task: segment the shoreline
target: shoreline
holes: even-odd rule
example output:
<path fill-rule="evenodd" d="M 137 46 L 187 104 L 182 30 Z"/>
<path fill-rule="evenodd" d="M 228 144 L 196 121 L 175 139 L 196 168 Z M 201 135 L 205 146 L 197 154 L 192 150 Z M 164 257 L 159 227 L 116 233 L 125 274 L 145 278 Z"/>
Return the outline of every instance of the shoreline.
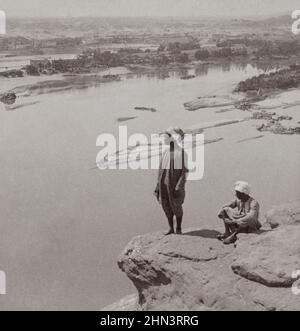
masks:
<path fill-rule="evenodd" d="M 261 229 L 255 233 L 238 235 L 240 240 L 233 246 L 225 246 L 216 239 L 220 229 L 186 228 L 181 236 L 175 235 L 165 236 L 163 232 L 147 233 L 133 238 L 122 251 L 117 260 L 118 266 L 132 282 L 136 289 L 135 293 L 128 295 L 101 309 L 101 311 L 119 311 L 178 310 L 178 309 L 199 311 L 242 310 L 262 310 L 266 311 L 287 310 L 297 310 L 298 304 L 296 296 L 291 297 L 290 291 L 295 280 L 290 270 L 296 270 L 299 263 L 294 257 L 299 247 L 298 239 L 300 234 L 299 218 L 295 217 L 299 212 L 300 200 L 294 200 L 278 206 L 273 206 L 265 215 Z M 236 291 L 237 277 L 242 286 Z M 278 264 L 282 271 L 278 274 Z M 272 251 L 277 254 L 265 254 Z M 260 291 L 265 291 L 264 295 L 260 295 Z M 277 300 L 279 291 L 281 298 Z"/>
<path fill-rule="evenodd" d="M 162 79 L 166 79 L 169 78 L 171 73 L 176 74 L 182 79 L 192 79 L 197 76 L 187 74 L 191 70 L 205 70 L 216 67 L 234 65 L 243 65 L 245 66 L 249 64 L 259 68 L 259 64 L 248 59 L 242 59 L 242 61 L 229 59 L 216 59 L 213 61 L 193 61 L 184 64 L 178 63 L 172 63 L 168 65 L 159 66 L 155 65 L 140 65 L 136 64 L 121 66 L 120 67 L 94 68 L 91 72 L 85 73 L 74 73 L 70 72 L 51 74 L 45 74 L 33 75 L 25 74 L 21 77 L 8 77 L 0 76 L 0 81 L 10 82 L 12 87 L 4 90 L 0 90 L 0 94 L 10 92 L 25 93 L 26 89 L 37 90 L 40 84 L 45 89 L 45 93 L 50 93 L 52 89 L 58 88 L 58 91 L 71 88 L 77 88 L 79 89 L 92 86 L 103 83 L 120 80 L 123 76 L 144 75 L 153 74 Z M 21 84 L 23 80 L 28 81 L 28 84 Z M 18 82 L 16 87 L 14 82 Z M 40 94 L 44 94 L 42 90 Z"/>
<path fill-rule="evenodd" d="M 239 91 L 240 86 L 245 83 L 241 80 L 229 95 L 215 95 L 199 96 L 191 101 L 184 103 L 184 108 L 188 111 L 193 111 L 217 108 L 216 113 L 221 113 L 237 109 L 241 111 L 247 111 L 252 114 L 251 120 L 260 121 L 256 129 L 260 132 L 268 131 L 277 134 L 300 134 L 300 116 L 294 117 L 293 109 L 300 105 L 299 88 L 278 89 L 278 88 L 259 90 L 260 94 L 254 91 Z M 51 75 L 27 76 L 17 79 L 18 84 L 27 79 L 28 84 L 14 86 L 6 91 L 1 91 L 0 96 L 3 101 L 5 94 L 15 94 L 16 100 L 48 94 L 76 90 L 81 90 L 107 83 L 120 81 L 125 77 L 129 78 L 135 76 L 153 74 L 157 75 L 161 79 L 165 79 L 169 78 L 171 73 L 178 75 L 178 79 L 182 79 L 183 71 L 186 75 L 190 70 L 197 70 L 200 64 L 195 62 L 183 65 L 179 64 L 174 64 L 162 67 L 142 65 L 110 68 L 86 74 L 65 74 Z M 14 110 L 28 106 L 40 102 L 38 101 L 21 103 L 13 102 L 3 106 L 8 110 Z M 216 64 L 201 63 L 200 66 L 205 67 L 213 67 L 223 65 L 229 63 L 223 62 Z M 286 94 L 290 95 L 292 98 L 289 102 L 285 102 Z M 17 78 L 2 78 L 13 83 Z M 246 82 L 255 80 L 257 75 L 246 80 Z M 276 77 L 281 70 L 271 74 Z M 191 75 L 191 80 L 196 76 Z M 291 109 L 293 116 L 289 113 Z M 231 64 L 236 64 L 233 62 L 228 62 Z M 220 109 L 223 107 L 227 109 Z M 264 74 L 257 77 L 266 75 Z"/>

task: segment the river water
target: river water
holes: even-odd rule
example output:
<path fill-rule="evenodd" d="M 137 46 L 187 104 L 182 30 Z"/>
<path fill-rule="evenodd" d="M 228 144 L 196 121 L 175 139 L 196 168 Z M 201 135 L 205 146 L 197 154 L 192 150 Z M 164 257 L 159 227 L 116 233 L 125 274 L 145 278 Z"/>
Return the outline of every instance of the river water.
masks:
<path fill-rule="evenodd" d="M 108 83 L 89 89 L 32 97 L 38 103 L 13 111 L 0 111 L 0 149 L 1 153 L 0 174 L 0 269 L 5 271 L 7 279 L 7 294 L 0 297 L 0 310 L 19 309 L 97 310 L 135 291 L 134 287 L 116 265 L 117 256 L 134 236 L 166 228 L 166 222 L 162 211 L 155 201 L 152 193 L 155 186 L 156 170 L 110 170 L 102 171 L 93 169 L 99 149 L 96 145 L 97 136 L 102 133 L 118 134 L 118 117 L 137 117 L 126 123 L 129 133 L 156 133 L 172 125 L 186 127 L 209 121 L 240 119 L 248 117 L 249 113 L 234 110 L 217 114 L 215 109 L 204 109 L 189 113 L 183 108 L 183 103 L 207 94 L 229 94 L 238 81 L 262 72 L 251 66 L 226 65 L 196 70 L 196 79 L 180 80 L 178 74 L 171 73 L 169 78 L 162 79 L 156 75 L 124 76 L 121 81 Z M 184 207 L 185 212 L 184 227 L 223 230 L 216 215 L 220 206 L 232 198 L 234 181 L 247 180 L 252 184 L 254 197 L 261 202 L 262 216 L 272 205 L 300 198 L 299 174 L 300 162 L 299 136 L 281 136 L 266 134 L 262 138 L 243 142 L 238 141 L 259 135 L 255 127 L 258 123 L 250 121 L 205 130 L 205 139 L 224 139 L 205 146 L 205 175 L 201 181 L 191 181 L 187 183 L 187 195 Z M 135 106 L 155 107 L 156 113 L 133 110 Z M 1 90 L 6 81 L 0 80 Z"/>

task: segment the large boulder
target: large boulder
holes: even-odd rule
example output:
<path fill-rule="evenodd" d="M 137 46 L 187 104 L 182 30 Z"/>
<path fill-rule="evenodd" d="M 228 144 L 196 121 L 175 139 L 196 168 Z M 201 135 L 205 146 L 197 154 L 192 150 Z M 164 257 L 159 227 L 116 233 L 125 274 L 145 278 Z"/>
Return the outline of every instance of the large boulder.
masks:
<path fill-rule="evenodd" d="M 12 92 L 8 92 L 6 93 L 5 93 L 1 95 L 0 96 L 0 102 L 2 102 L 2 103 L 10 105 L 10 104 L 14 104 L 16 99 L 16 94 Z"/>
<path fill-rule="evenodd" d="M 300 200 L 299 200 L 292 202 L 274 207 L 269 211 L 267 212 L 266 217 L 266 222 L 271 228 L 275 228 L 281 225 L 300 225 Z"/>
<path fill-rule="evenodd" d="M 291 287 L 295 281 L 292 276 L 293 272 L 300 269 L 300 227 L 287 226 L 281 228 L 276 231 L 272 231 L 256 237 L 251 240 L 244 240 L 239 246 L 237 250 L 237 258 L 232 265 L 232 270 L 237 274 L 249 280 L 263 284 L 269 287 L 284 287 L 291 288 Z"/>
<path fill-rule="evenodd" d="M 262 231 L 258 234 L 240 235 L 236 245 L 226 246 L 216 239 L 217 232 L 213 230 L 201 229 L 189 229 L 181 236 L 176 235 L 166 236 L 161 233 L 148 234 L 134 238 L 128 245 L 118 259 L 118 265 L 126 274 L 136 287 L 138 294 L 137 310 L 300 310 L 300 296 L 295 295 L 290 287 L 297 281 L 294 277 L 295 271 L 300 270 L 300 226 L 295 226 L 296 222 L 292 225 L 288 224 L 277 229 Z M 295 214 L 290 206 L 288 215 Z"/>

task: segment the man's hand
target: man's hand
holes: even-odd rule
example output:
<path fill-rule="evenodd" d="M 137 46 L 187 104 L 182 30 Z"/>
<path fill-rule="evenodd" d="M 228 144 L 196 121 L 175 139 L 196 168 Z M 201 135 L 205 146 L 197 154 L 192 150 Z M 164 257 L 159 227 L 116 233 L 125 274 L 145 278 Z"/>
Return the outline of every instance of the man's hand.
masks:
<path fill-rule="evenodd" d="M 246 214 L 243 214 L 239 215 L 233 215 L 232 217 L 237 220 L 238 220 L 244 217 L 245 215 Z"/>
<path fill-rule="evenodd" d="M 159 191 L 160 190 L 156 189 L 153 194 L 154 194 L 154 195 L 156 198 L 158 202 L 160 202 L 159 195 Z"/>

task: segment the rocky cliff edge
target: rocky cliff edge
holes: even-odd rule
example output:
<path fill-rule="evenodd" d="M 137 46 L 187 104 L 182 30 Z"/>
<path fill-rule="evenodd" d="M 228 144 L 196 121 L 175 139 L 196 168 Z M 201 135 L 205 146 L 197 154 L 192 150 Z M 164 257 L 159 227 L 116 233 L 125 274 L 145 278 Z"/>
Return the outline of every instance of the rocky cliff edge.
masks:
<path fill-rule="evenodd" d="M 118 259 L 118 264 L 120 268 L 134 284 L 137 290 L 137 296 L 131 296 L 110 307 L 115 310 L 198 310 L 300 310 L 300 295 L 296 295 L 292 290 L 298 283 L 294 273 L 300 269 L 300 200 L 274 208 L 267 213 L 265 220 L 264 229 L 257 234 L 239 235 L 239 239 L 235 245 L 226 246 L 216 239 L 217 231 L 209 229 L 186 229 L 183 236 L 174 235 L 164 236 L 162 232 L 135 237 L 127 246 Z"/>

